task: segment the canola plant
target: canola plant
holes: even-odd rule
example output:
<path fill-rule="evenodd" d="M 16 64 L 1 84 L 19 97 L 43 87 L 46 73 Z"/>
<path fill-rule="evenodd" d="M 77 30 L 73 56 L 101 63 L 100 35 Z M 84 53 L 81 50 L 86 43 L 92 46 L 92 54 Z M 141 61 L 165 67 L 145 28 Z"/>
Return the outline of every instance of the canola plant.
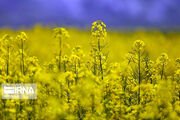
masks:
<path fill-rule="evenodd" d="M 180 36 L 178 32 L 163 33 L 159 31 L 144 31 L 140 30 L 135 32 L 126 32 L 107 31 L 106 25 L 101 21 L 95 21 L 92 25 L 91 32 L 84 31 L 71 28 L 68 30 L 64 28 L 57 28 L 53 29 L 38 26 L 32 29 L 23 29 L 24 32 L 14 31 L 7 29 L 0 30 L 1 39 L 0 40 L 0 83 L 36 83 L 38 87 L 37 99 L 32 100 L 28 99 L 0 99 L 0 119 L 3 120 L 176 120 L 180 119 L 180 61 L 179 50 Z"/>

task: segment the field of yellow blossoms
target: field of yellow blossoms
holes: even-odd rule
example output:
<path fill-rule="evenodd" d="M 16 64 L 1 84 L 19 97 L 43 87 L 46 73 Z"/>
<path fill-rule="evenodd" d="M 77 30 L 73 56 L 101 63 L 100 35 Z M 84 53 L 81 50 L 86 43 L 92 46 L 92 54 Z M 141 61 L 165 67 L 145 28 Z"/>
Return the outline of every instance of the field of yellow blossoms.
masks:
<path fill-rule="evenodd" d="M 30 29 L 13 30 L 6 28 L 0 30 L 0 83 L 37 83 L 37 99 L 33 100 L 27 99 L 0 99 L 0 119 L 3 120 L 179 120 L 180 118 L 180 32 L 163 32 L 156 30 L 151 30 L 121 31 L 108 30 L 103 22 L 97 21 L 92 24 L 91 30 L 81 30 L 73 28 L 56 28 L 36 26 Z"/>

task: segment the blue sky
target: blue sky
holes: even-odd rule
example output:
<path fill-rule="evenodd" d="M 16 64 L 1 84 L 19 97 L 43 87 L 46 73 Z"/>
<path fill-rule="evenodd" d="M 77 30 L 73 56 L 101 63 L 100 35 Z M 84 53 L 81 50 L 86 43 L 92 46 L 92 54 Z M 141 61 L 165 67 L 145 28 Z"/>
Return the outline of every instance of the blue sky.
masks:
<path fill-rule="evenodd" d="M 35 24 L 50 25 L 60 25 L 58 26 L 64 25 L 80 27 L 84 27 L 90 25 L 93 21 L 97 20 L 101 20 L 105 22 L 109 27 L 116 28 L 131 28 L 142 27 L 147 28 L 151 27 L 156 28 L 169 28 L 169 29 L 180 26 L 180 0 L 0 0 L 0 27 L 7 26 L 15 28 L 25 26 L 29 27 Z"/>

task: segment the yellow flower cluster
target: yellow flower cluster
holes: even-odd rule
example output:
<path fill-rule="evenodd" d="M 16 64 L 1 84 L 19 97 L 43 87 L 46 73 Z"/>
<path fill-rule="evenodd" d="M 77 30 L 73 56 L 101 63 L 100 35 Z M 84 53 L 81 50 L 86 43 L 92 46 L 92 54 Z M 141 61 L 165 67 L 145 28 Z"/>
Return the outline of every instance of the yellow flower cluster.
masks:
<path fill-rule="evenodd" d="M 60 39 L 66 39 L 70 37 L 67 30 L 64 28 L 55 28 L 54 31 L 54 37 Z"/>
<path fill-rule="evenodd" d="M 27 40 L 27 36 L 25 32 L 20 32 L 16 37 L 17 41 L 18 40 L 26 41 Z"/>
<path fill-rule="evenodd" d="M 88 41 L 89 34 L 83 31 L 77 31 L 72 28 L 68 31 L 64 28 L 55 28 L 53 32 L 48 28 L 35 27 L 32 31 L 21 32 L 17 35 L 13 32 L 9 32 L 0 39 L 0 83 L 36 83 L 38 88 L 37 99 L 33 100 L 9 99 L 0 99 L 0 119 L 3 120 L 64 120 L 180 120 L 180 58 L 167 57 L 174 54 L 164 53 L 162 54 L 156 53 L 160 48 L 156 47 L 157 37 L 164 42 L 159 43 L 168 42 L 162 34 L 156 32 L 154 33 L 139 32 L 132 33 L 122 33 L 110 32 L 107 37 L 106 26 L 102 21 L 96 21 L 92 25 L 90 43 L 89 45 Z M 179 35 L 171 34 L 166 38 L 179 39 Z M 121 51 L 124 46 L 126 50 L 128 49 L 126 57 L 123 57 L 124 51 Z M 141 36 L 148 41 L 137 40 L 137 37 Z M 154 36 L 155 41 L 149 45 L 148 42 Z M 132 44 L 132 50 L 129 46 L 128 39 Z M 107 39 L 111 39 L 111 44 L 107 44 Z M 65 47 L 69 41 L 71 48 Z M 130 39 L 135 40 L 134 44 Z M 171 44 L 176 44 L 174 40 Z M 176 53 L 179 49 L 176 47 Z M 180 57 L 176 54 L 174 57 Z M 73 39 L 70 39 L 70 34 Z M 112 37 L 108 38 L 109 34 Z M 121 57 L 115 57 L 120 55 Z M 2 34 L 0 30 L 0 35 Z M 172 35 L 173 37 L 168 37 Z"/>
<path fill-rule="evenodd" d="M 92 29 L 91 27 L 92 36 L 94 37 L 98 37 L 100 39 L 102 36 L 103 38 L 106 37 L 107 33 L 105 27 L 106 29 L 106 25 L 101 21 L 94 21 L 96 22 L 92 23 Z"/>

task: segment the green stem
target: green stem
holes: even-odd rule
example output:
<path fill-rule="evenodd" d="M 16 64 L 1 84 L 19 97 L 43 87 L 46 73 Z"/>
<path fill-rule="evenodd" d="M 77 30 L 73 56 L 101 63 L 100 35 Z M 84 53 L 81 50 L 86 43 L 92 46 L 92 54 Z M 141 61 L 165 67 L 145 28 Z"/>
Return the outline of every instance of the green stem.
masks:
<path fill-rule="evenodd" d="M 138 79 L 139 87 L 138 100 L 138 104 L 140 104 L 140 95 L 141 89 L 140 91 L 141 78 L 141 69 L 140 71 L 141 65 L 141 51 L 139 49 L 138 54 Z"/>
<path fill-rule="evenodd" d="M 94 56 L 94 75 L 96 75 L 96 65 L 97 67 L 96 62 L 96 56 Z"/>
<path fill-rule="evenodd" d="M 60 38 L 60 44 L 59 42 L 60 47 L 59 54 L 59 58 L 58 67 L 60 71 L 61 69 L 61 62 L 62 50 L 62 42 Z"/>
<path fill-rule="evenodd" d="M 75 80 L 75 84 L 77 84 L 78 80 L 78 75 L 77 66 L 75 62 L 75 69 L 74 73 L 76 74 Z"/>
<path fill-rule="evenodd" d="M 164 69 L 164 62 L 163 62 L 161 74 L 161 81 L 163 79 Z"/>
<path fill-rule="evenodd" d="M 103 81 L 103 72 L 102 61 L 102 57 L 100 53 L 101 51 L 100 40 L 98 38 L 98 43 L 99 55 L 99 59 L 100 65 L 101 77 Z"/>
<path fill-rule="evenodd" d="M 21 53 L 22 57 L 22 68 L 21 69 L 23 70 L 21 70 L 23 74 L 24 75 L 25 75 L 24 66 L 24 44 L 22 39 L 21 38 L 21 43 L 22 55 Z"/>
<path fill-rule="evenodd" d="M 8 55 L 7 53 L 7 64 L 6 75 L 9 75 L 9 57 L 10 59 L 9 52 L 9 45 L 7 48 Z"/>
<path fill-rule="evenodd" d="M 66 72 L 66 62 L 64 60 L 64 72 Z"/>

